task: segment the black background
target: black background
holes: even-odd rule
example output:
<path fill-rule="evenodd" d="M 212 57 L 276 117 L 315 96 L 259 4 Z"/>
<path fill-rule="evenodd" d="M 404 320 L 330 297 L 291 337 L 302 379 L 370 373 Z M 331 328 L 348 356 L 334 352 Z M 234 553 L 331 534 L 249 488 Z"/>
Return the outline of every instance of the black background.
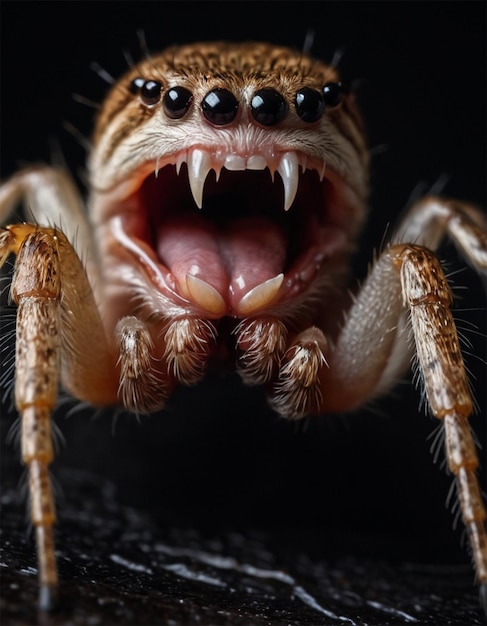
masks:
<path fill-rule="evenodd" d="M 444 192 L 485 206 L 485 2 L 3 2 L 1 6 L 1 129 L 1 177 L 7 177 L 22 164 L 49 160 L 60 148 L 73 172 L 82 173 L 84 154 L 77 141 L 62 125 L 67 122 L 88 137 L 94 110 L 73 101 L 73 93 L 98 102 L 108 86 L 89 66 L 94 61 L 115 77 L 126 69 L 125 50 L 135 58 L 142 56 L 136 30 L 143 29 L 149 50 L 155 51 L 171 44 L 210 39 L 267 40 L 300 48 L 309 30 L 316 32 L 312 53 L 329 61 L 337 49 L 343 48 L 343 76 L 360 81 L 359 93 L 375 155 L 371 167 L 371 221 L 363 237 L 363 251 L 358 260 L 358 274 L 362 276 L 389 223 L 397 219 L 417 183 L 432 184 L 445 173 L 449 178 Z M 401 383 L 391 398 L 353 416 L 320 418 L 298 426 L 279 420 L 268 410 L 259 391 L 246 391 L 232 375 L 217 375 L 202 386 L 178 393 L 167 413 L 140 420 L 121 417 L 113 434 L 110 413 L 93 421 L 87 413 L 57 414 L 57 423 L 67 440 L 56 461 L 55 468 L 81 468 L 115 481 L 117 497 L 124 504 L 157 510 L 163 520 L 215 530 L 223 526 L 237 527 L 320 529 L 330 542 L 334 532 L 349 533 L 352 551 L 364 533 L 373 533 L 389 558 L 468 563 L 468 558 L 460 548 L 460 530 L 452 531 L 452 516 L 445 506 L 450 480 L 431 456 L 427 439 L 436 424 L 418 408 L 419 396 L 407 383 Z M 485 441 L 485 338 L 485 299 L 480 281 L 467 270 L 454 275 L 454 284 L 469 286 L 468 292 L 458 290 L 457 317 L 477 356 L 467 357 L 481 413 L 472 419 L 479 439 Z M 10 463 L 2 475 L 2 484 L 16 484 L 21 470 Z M 441 255 L 453 258 L 449 270 L 461 268 L 452 246 L 446 246 Z M 2 440 L 13 420 L 2 410 Z M 11 448 L 2 443 L 3 458 L 11 458 Z M 480 334 L 470 331 L 471 324 L 480 326 Z"/>

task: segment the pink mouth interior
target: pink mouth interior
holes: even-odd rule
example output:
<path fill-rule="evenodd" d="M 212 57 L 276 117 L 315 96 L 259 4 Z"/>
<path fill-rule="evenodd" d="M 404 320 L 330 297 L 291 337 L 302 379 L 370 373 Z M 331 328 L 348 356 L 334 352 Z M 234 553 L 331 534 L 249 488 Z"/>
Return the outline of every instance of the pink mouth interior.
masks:
<path fill-rule="evenodd" d="M 137 193 L 142 194 L 139 206 L 146 207 L 145 226 L 137 233 L 155 252 L 159 263 L 171 273 L 177 286 L 185 284 L 187 273 L 197 277 L 216 289 L 226 302 L 230 312 L 246 293 L 256 286 L 282 273 L 286 274 L 288 292 L 296 285 L 291 284 L 305 274 L 308 283 L 321 260 L 343 242 L 336 226 L 331 225 L 326 203 L 331 193 L 331 184 L 327 181 L 320 182 L 317 172 L 308 170 L 300 174 L 298 193 L 289 211 L 283 211 L 283 184 L 278 174 L 273 182 L 269 170 L 232 172 L 222 168 L 218 183 L 212 170 L 207 178 L 204 189 L 202 210 L 195 205 L 188 183 L 186 166 L 182 165 L 179 176 L 174 166 L 165 166 L 156 177 L 150 174 Z"/>

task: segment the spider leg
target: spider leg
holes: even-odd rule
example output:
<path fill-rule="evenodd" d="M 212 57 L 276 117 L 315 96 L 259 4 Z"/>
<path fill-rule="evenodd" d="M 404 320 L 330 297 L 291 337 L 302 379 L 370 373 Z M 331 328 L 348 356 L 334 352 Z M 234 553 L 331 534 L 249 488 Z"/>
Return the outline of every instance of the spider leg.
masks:
<path fill-rule="evenodd" d="M 26 245 L 19 250 L 20 261 L 12 284 L 12 295 L 18 305 L 17 322 L 16 362 L 17 374 L 15 388 L 16 406 L 22 418 L 22 460 L 28 467 L 31 521 L 36 531 L 40 588 L 40 607 L 49 609 L 56 602 L 57 584 L 57 571 L 54 549 L 53 526 L 56 520 L 55 508 L 48 468 L 53 459 L 50 413 L 56 401 L 57 395 L 60 343 L 60 320 L 59 310 L 60 288 L 58 258 L 45 249 L 47 263 L 38 266 L 39 254 L 34 258 L 24 251 L 43 244 L 35 233 L 26 236 Z M 15 234 L 8 229 L 2 232 L 3 247 L 12 249 L 15 244 Z"/>
<path fill-rule="evenodd" d="M 104 333 L 86 276 L 76 254 L 61 232 L 28 224 L 21 224 L 0 229 L 0 259 L 4 261 L 10 252 L 16 254 L 17 258 L 11 291 L 12 297 L 17 306 L 15 403 L 22 420 L 22 460 L 28 468 L 31 520 L 36 532 L 40 587 L 40 606 L 46 610 L 54 605 L 57 588 L 56 560 L 54 552 L 53 529 L 56 519 L 55 508 L 48 468 L 54 458 L 51 430 L 51 413 L 57 399 L 59 379 L 76 396 L 97 404 L 106 404 L 116 399 L 116 385 L 107 373 L 114 370 L 107 368 L 113 359 L 107 349 Z"/>
<path fill-rule="evenodd" d="M 82 211 L 77 192 L 67 174 L 51 168 L 39 167 L 20 172 L 0 187 L 0 214 L 4 220 L 23 199 L 37 224 L 15 224 L 0 229 L 0 266 L 12 253 L 17 257 L 11 287 L 11 296 L 17 307 L 15 368 L 16 366 L 15 400 L 22 424 L 22 461 L 28 467 L 31 518 L 36 534 L 40 588 L 40 606 L 44 609 L 52 608 L 57 594 L 57 575 L 53 536 L 56 513 L 48 470 L 54 455 L 51 430 L 51 412 L 56 403 L 59 382 L 76 397 L 96 405 L 113 404 L 117 397 L 116 359 L 109 348 L 90 284 L 84 266 L 79 259 L 79 254 L 83 254 L 93 276 L 98 277 L 97 268 L 87 221 Z M 64 233 L 48 225 L 60 224 L 78 246 L 78 254 Z"/>
<path fill-rule="evenodd" d="M 19 203 L 23 202 L 27 221 L 46 227 L 56 227 L 61 230 L 72 245 L 81 259 L 92 282 L 94 289 L 100 284 L 98 267 L 90 225 L 87 219 L 80 195 L 69 174 L 63 170 L 43 165 L 38 165 L 20 171 L 0 185 L 0 223 L 5 224 Z"/>
<path fill-rule="evenodd" d="M 354 298 L 338 336 L 332 341 L 318 328 L 312 327 L 293 338 L 281 362 L 278 376 L 271 393 L 271 403 L 281 415 L 291 418 L 300 418 L 309 413 L 334 412 L 353 410 L 374 397 L 388 392 L 408 368 L 412 352 L 407 340 L 408 318 L 396 260 L 394 245 L 411 242 L 435 251 L 443 239 L 448 235 L 477 271 L 487 272 L 487 223 L 480 210 L 466 203 L 430 196 L 414 204 L 408 211 L 392 239 L 393 246 L 385 249 L 374 265 L 362 288 Z M 309 363 L 316 376 L 312 383 L 306 375 L 306 388 L 301 381 L 300 364 Z"/>
<path fill-rule="evenodd" d="M 361 290 L 354 299 L 338 337 L 332 342 L 316 327 L 309 328 L 297 336 L 286 352 L 280 366 L 279 374 L 271 392 L 271 404 L 285 417 L 297 419 L 309 413 L 343 412 L 353 410 L 374 398 L 389 391 L 406 370 L 414 352 L 430 410 L 443 424 L 445 432 L 445 449 L 448 466 L 455 478 L 463 521 L 468 531 L 483 604 L 487 614 L 487 535 L 485 525 L 487 514 L 482 499 L 476 474 L 479 462 L 468 420 L 473 404 L 454 320 L 451 312 L 452 296 L 440 263 L 430 248 L 436 248 L 447 233 L 478 271 L 487 270 L 487 238 L 483 216 L 475 208 L 456 202 L 429 198 L 413 207 L 389 247 L 380 255 Z M 414 239 L 418 244 L 404 243 L 409 238 Z M 409 341 L 409 328 L 412 332 L 413 342 Z"/>
<path fill-rule="evenodd" d="M 435 250 L 445 234 L 451 238 L 460 252 L 476 269 L 487 272 L 487 222 L 483 213 L 474 206 L 455 200 L 429 196 L 417 203 L 409 210 L 397 232 L 395 241 L 413 241 Z M 468 415 L 460 407 L 444 413 L 445 442 L 448 465 L 451 472 L 455 475 L 458 495 L 461 505 L 464 524 L 468 528 L 477 574 L 480 584 L 480 601 L 487 615 L 487 542 L 485 530 L 485 511 L 475 474 L 478 462 L 474 444 L 467 419 Z M 428 376 L 424 373 L 424 378 L 428 396 L 433 395 L 436 381 L 434 374 Z M 410 316 L 414 327 L 416 323 L 415 337 L 419 336 L 422 331 L 421 315 L 418 308 L 418 313 Z M 448 323 L 454 332 L 454 343 L 459 345 L 453 323 L 449 319 Z M 454 352 L 447 356 L 455 359 L 458 352 Z M 465 406 L 470 409 L 468 401 Z M 445 330 L 444 337 L 449 335 Z M 433 388 L 428 392 L 428 386 Z"/>
<path fill-rule="evenodd" d="M 445 448 L 448 467 L 454 476 L 464 524 L 468 531 L 478 580 L 484 598 L 487 592 L 487 535 L 485 525 L 487 517 L 476 474 L 479 462 L 468 419 L 472 411 L 472 400 L 451 308 L 452 295 L 437 257 L 428 248 L 407 244 L 397 244 L 390 247 L 378 260 L 351 309 L 335 346 L 331 350 L 322 332 L 315 328 L 303 332 L 286 354 L 270 403 L 285 417 L 298 418 L 311 411 L 315 413 L 340 412 L 354 409 L 387 390 L 403 372 L 410 359 L 411 350 L 407 340 L 406 324 L 407 314 L 412 331 L 418 365 L 430 409 L 434 416 L 442 421 L 445 431 Z"/>
<path fill-rule="evenodd" d="M 469 260 L 473 267 L 482 270 L 487 271 L 487 221 L 484 215 L 478 208 L 466 203 L 434 196 L 427 196 L 413 205 L 406 213 L 393 238 L 393 243 L 409 242 L 425 246 L 432 250 L 436 250 L 444 237 L 448 236 L 454 242 L 462 256 Z"/>
<path fill-rule="evenodd" d="M 401 282 L 405 303 L 409 310 L 419 367 L 423 379 L 429 406 L 436 418 L 443 420 L 445 432 L 445 447 L 448 466 L 455 478 L 464 524 L 468 531 L 478 580 L 482 587 L 484 596 L 487 585 L 487 535 L 485 525 L 487 515 L 482 499 L 476 474 L 479 462 L 468 419 L 472 411 L 472 401 L 455 325 L 450 309 L 451 295 L 440 265 L 433 253 L 426 249 L 405 245 L 402 250 L 398 249 L 397 262 L 400 267 Z"/>

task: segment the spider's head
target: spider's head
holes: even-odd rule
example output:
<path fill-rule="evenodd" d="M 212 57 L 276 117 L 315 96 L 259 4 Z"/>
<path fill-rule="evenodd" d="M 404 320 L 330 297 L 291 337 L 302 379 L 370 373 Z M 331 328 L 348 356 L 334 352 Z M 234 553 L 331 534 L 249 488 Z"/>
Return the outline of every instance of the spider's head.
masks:
<path fill-rule="evenodd" d="M 333 258 L 343 258 L 349 253 L 364 217 L 367 188 L 367 153 L 362 126 L 352 95 L 342 84 L 336 70 L 298 52 L 266 44 L 205 43 L 173 48 L 137 65 L 114 87 L 99 116 L 90 166 L 94 223 L 109 225 L 117 246 L 135 258 L 153 284 L 179 310 L 211 318 L 228 315 L 242 317 L 281 307 L 307 296 Z"/>

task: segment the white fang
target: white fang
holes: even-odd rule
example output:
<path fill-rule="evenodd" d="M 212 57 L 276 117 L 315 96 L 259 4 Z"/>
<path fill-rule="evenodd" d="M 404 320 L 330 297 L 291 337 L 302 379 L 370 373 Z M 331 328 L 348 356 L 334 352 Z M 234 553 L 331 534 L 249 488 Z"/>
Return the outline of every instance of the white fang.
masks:
<path fill-rule="evenodd" d="M 296 153 L 292 152 L 286 152 L 281 159 L 278 167 L 278 171 L 282 179 L 284 188 L 284 207 L 285 211 L 288 211 L 294 200 L 297 192 L 299 181 L 299 162 Z"/>
<path fill-rule="evenodd" d="M 188 162 L 187 160 L 189 182 L 192 194 L 196 204 L 201 210 L 203 203 L 203 190 L 206 178 L 211 168 L 211 158 L 208 152 L 200 149 L 195 149 L 188 154 Z"/>

